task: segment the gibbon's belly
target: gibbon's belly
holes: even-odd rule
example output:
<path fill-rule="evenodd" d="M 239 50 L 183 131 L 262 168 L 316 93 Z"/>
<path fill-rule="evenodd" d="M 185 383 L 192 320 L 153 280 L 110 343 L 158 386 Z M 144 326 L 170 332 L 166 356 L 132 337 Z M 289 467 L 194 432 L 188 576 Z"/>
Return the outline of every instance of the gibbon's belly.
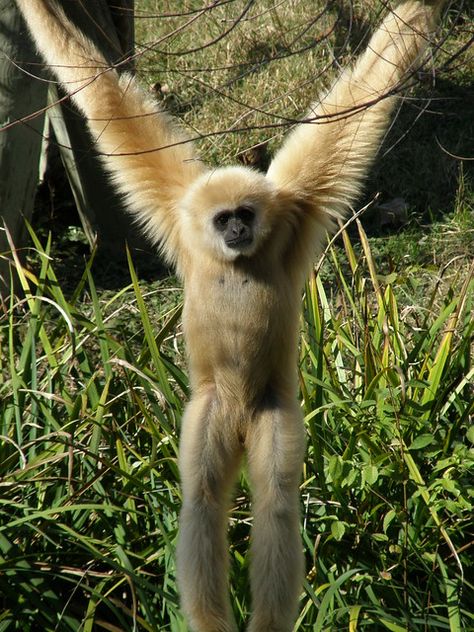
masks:
<path fill-rule="evenodd" d="M 298 313 L 295 309 L 294 290 L 290 289 L 286 282 L 272 283 L 266 278 L 257 279 L 253 276 L 232 269 L 232 273 L 216 275 L 206 283 L 190 283 L 191 291 L 186 291 L 183 324 L 187 344 L 191 377 L 194 386 L 203 383 L 221 385 L 228 389 L 239 391 L 260 391 L 275 379 L 280 372 L 294 371 L 297 321 Z"/>

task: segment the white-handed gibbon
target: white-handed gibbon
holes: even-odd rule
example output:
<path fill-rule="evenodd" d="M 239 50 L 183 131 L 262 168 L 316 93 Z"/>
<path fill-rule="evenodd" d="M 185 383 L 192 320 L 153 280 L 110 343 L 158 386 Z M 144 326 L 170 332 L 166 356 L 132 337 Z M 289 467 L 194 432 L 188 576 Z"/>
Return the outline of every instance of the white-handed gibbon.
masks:
<path fill-rule="evenodd" d="M 138 86 L 131 75 L 117 75 L 90 41 L 67 20 L 58 0 L 16 0 L 44 58 L 88 120 L 91 133 L 118 188 L 125 194 L 129 208 L 185 282 L 183 325 L 186 338 L 192 394 L 183 419 L 179 460 L 183 496 L 177 552 L 177 574 L 182 606 L 192 629 L 198 632 L 229 632 L 237 630 L 228 593 L 226 526 L 231 489 L 245 450 L 253 496 L 250 579 L 252 592 L 252 612 L 248 628 L 252 632 L 288 632 L 293 628 L 304 569 L 299 523 L 299 483 L 305 446 L 305 433 L 297 393 L 296 363 L 301 295 L 304 280 L 327 232 L 355 201 L 388 126 L 398 90 L 421 62 L 442 1 L 409 0 L 389 13 L 352 69 L 345 70 L 326 95 L 311 108 L 306 119 L 295 128 L 274 158 L 266 176 L 246 167 L 207 168 L 195 155 L 182 130 Z"/>

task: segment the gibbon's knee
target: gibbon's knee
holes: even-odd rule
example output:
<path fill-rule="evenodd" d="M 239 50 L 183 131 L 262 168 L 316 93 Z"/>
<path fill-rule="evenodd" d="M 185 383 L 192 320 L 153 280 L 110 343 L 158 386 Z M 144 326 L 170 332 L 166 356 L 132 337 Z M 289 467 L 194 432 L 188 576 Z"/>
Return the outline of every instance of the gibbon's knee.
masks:
<path fill-rule="evenodd" d="M 286 403 L 278 403 L 259 412 L 255 422 L 249 430 L 246 440 L 246 445 L 250 475 L 257 494 L 260 500 L 264 502 L 265 493 L 275 496 L 274 501 L 278 501 L 279 489 L 283 494 L 286 487 L 293 491 L 298 486 L 301 474 L 306 442 L 304 424 L 301 410 L 297 401 Z"/>
<path fill-rule="evenodd" d="M 202 501 L 219 504 L 226 501 L 241 458 L 243 449 L 238 439 L 237 433 L 227 426 L 214 391 L 211 389 L 203 394 L 192 398 L 186 408 L 182 423 L 178 464 L 181 478 L 184 500 Z"/>

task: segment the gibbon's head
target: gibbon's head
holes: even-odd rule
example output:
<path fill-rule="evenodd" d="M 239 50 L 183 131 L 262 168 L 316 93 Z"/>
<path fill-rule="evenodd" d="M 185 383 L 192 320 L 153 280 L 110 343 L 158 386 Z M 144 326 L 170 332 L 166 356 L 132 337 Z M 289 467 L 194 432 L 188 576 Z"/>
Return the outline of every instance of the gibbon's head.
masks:
<path fill-rule="evenodd" d="M 277 196 L 275 188 L 265 176 L 249 168 L 236 166 L 223 168 L 203 174 L 190 187 L 182 202 L 183 218 L 186 225 L 185 234 L 196 236 L 189 247 L 204 248 L 212 256 L 232 262 L 240 256 L 249 257 L 256 253 L 270 232 L 272 215 L 269 211 L 274 207 Z"/>

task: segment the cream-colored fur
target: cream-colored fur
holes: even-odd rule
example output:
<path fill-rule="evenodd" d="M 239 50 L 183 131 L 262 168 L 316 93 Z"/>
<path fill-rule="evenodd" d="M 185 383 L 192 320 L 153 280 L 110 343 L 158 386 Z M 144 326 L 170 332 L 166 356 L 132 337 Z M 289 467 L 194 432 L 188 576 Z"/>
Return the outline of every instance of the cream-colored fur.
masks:
<path fill-rule="evenodd" d="M 129 207 L 185 281 L 184 328 L 187 342 L 192 393 L 183 421 L 179 461 L 183 493 L 177 563 L 182 605 L 192 628 L 198 632 L 228 632 L 237 630 L 227 590 L 226 516 L 232 485 L 245 450 L 253 489 L 253 521 L 250 575 L 254 609 L 247 629 L 253 632 L 288 632 L 294 623 L 304 567 L 299 530 L 298 489 L 305 442 L 302 416 L 297 400 L 296 357 L 300 294 L 306 273 L 328 227 L 354 203 L 389 123 L 396 97 L 386 95 L 397 90 L 421 60 L 442 2 L 407 1 L 386 17 L 353 69 L 346 70 L 322 100 L 311 108 L 306 120 L 293 131 L 273 161 L 266 177 L 242 166 L 209 171 L 196 157 L 184 134 L 168 116 L 140 90 L 132 76 L 118 76 L 87 38 L 69 23 L 56 0 L 17 0 L 42 55 L 89 121 L 91 133 L 117 186 L 127 196 Z M 250 205 L 256 213 L 252 244 L 240 250 L 229 248 L 212 227 L 215 213 Z"/>

